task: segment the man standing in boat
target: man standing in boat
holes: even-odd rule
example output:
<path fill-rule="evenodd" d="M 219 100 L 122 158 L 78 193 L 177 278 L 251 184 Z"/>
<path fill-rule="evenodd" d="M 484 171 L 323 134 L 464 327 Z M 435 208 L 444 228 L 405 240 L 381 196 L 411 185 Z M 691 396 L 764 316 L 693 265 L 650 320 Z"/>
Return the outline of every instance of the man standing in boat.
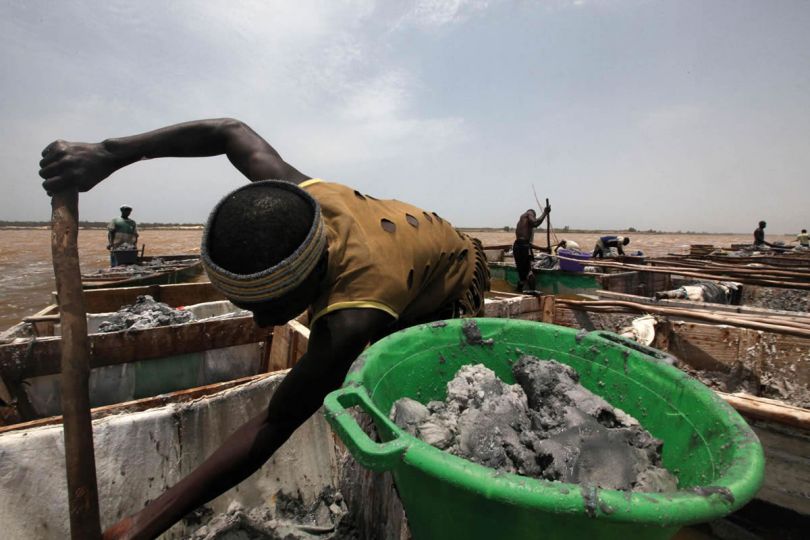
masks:
<path fill-rule="evenodd" d="M 513 244 L 513 254 L 518 273 L 519 281 L 517 287 L 518 291 L 529 290 L 536 290 L 536 284 L 535 277 L 532 271 L 531 264 L 533 259 L 532 246 L 534 233 L 534 229 L 540 226 L 549 214 L 550 210 L 550 206 L 546 206 L 540 218 L 536 218 L 535 210 L 529 209 L 521 215 L 515 229 L 516 238 Z"/>
<path fill-rule="evenodd" d="M 133 209 L 128 205 L 122 205 L 120 208 L 121 216 L 113 219 L 108 226 L 108 240 L 107 249 L 110 250 L 110 263 L 111 267 L 119 266 L 116 256 L 116 251 L 123 249 L 136 249 L 138 234 L 136 222 L 129 217 Z"/>
<path fill-rule="evenodd" d="M 238 306 L 251 310 L 259 326 L 280 325 L 309 309 L 311 333 L 308 350 L 277 388 L 266 409 L 235 431 L 220 447 L 189 475 L 132 517 L 127 517 L 105 531 L 105 539 L 155 538 L 191 511 L 234 486 L 261 467 L 304 421 L 319 409 L 326 394 L 340 386 L 351 364 L 368 344 L 400 328 L 424 321 L 482 314 L 489 275 L 481 243 L 457 231 L 437 214 L 397 201 L 376 199 L 342 185 L 309 177 L 284 161 L 266 141 L 241 121 L 221 119 L 185 123 L 134 136 L 91 143 L 57 141 L 45 147 L 40 165 L 44 188 L 49 194 L 73 185 L 85 192 L 117 170 L 140 160 L 164 157 L 199 157 L 225 154 L 234 166 L 253 182 L 225 196 L 212 211 L 203 234 L 201 257 L 212 283 Z"/>

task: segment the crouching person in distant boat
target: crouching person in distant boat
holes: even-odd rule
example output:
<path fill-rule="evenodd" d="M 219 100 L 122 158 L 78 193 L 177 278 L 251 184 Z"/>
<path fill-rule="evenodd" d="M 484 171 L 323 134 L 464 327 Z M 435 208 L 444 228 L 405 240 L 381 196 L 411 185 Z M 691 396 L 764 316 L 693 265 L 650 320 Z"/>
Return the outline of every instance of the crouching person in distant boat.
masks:
<path fill-rule="evenodd" d="M 193 472 L 142 509 L 105 530 L 104 539 L 155 538 L 188 513 L 239 483 L 261 467 L 304 421 L 320 407 L 326 394 L 340 386 L 351 364 L 368 344 L 406 325 L 453 317 L 482 315 L 489 275 L 481 243 L 458 231 L 438 215 L 398 201 L 375 199 L 343 185 L 309 177 L 284 161 L 270 145 L 244 123 L 224 118 L 179 124 L 143 134 L 91 144 L 57 141 L 45 147 L 40 165 L 44 188 L 49 194 L 74 185 L 85 192 L 121 167 L 146 159 L 165 157 L 198 157 L 224 154 L 252 183 L 227 194 L 212 211 L 203 234 L 201 257 L 212 284 L 235 304 L 252 311 L 255 322 L 264 327 L 283 324 L 308 309 L 311 314 L 311 335 L 307 351 L 277 388 L 265 410 L 239 428 Z"/>
<path fill-rule="evenodd" d="M 604 258 L 605 255 L 610 255 L 611 248 L 615 248 L 620 256 L 624 254 L 623 246 L 627 246 L 630 242 L 630 238 L 628 237 L 608 235 L 600 237 L 596 243 L 592 256 L 595 258 Z"/>
<path fill-rule="evenodd" d="M 722 282 L 700 281 L 696 281 L 673 290 L 656 292 L 654 296 L 656 300 L 665 299 L 684 299 L 695 302 L 700 302 L 738 305 L 741 299 L 742 289 L 741 283 L 724 281 Z"/>
<path fill-rule="evenodd" d="M 575 252 L 581 252 L 580 245 L 576 242 L 572 240 L 563 239 L 554 247 L 555 254 L 561 249 L 567 250 Z"/>

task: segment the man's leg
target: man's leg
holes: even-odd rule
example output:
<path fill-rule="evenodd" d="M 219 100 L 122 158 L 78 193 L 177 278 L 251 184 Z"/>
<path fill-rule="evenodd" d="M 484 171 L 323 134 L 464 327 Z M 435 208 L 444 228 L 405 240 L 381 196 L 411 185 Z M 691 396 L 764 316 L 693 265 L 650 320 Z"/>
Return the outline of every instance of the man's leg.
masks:
<path fill-rule="evenodd" d="M 529 249 L 528 245 L 521 242 L 515 242 L 513 245 L 513 253 L 518 274 L 519 281 L 517 287 L 518 291 L 522 291 L 526 283 L 527 277 L 531 272 L 529 256 Z"/>

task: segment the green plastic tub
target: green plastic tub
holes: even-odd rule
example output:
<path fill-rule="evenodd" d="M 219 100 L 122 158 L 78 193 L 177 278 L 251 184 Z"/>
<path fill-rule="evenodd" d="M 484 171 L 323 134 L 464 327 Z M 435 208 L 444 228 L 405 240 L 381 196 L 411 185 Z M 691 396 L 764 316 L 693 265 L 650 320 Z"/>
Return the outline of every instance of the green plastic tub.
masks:
<path fill-rule="evenodd" d="M 392 472 L 415 540 L 436 539 L 662 539 L 672 537 L 682 526 L 716 519 L 741 507 L 754 496 L 762 482 L 764 462 L 760 442 L 744 420 L 712 391 L 667 363 L 667 355 L 606 332 L 579 333 L 574 329 L 526 321 L 499 319 L 453 320 L 414 327 L 389 336 L 368 349 L 356 361 L 342 388 L 326 396 L 326 417 L 358 462 L 369 469 Z M 661 494 L 626 492 L 540 480 L 498 472 L 441 451 L 405 433 L 387 418 L 392 403 L 403 396 L 423 402 L 446 398 L 446 384 L 463 364 L 484 363 L 506 382 L 513 383 L 511 364 L 524 354 L 560 361 L 576 368 L 585 387 L 637 418 L 654 436 L 663 440 L 663 464 L 679 477 L 679 491 Z M 383 443 L 373 442 L 363 431 L 348 408 L 358 406 L 372 416 Z M 481 339 L 470 338 L 470 320 L 480 331 Z"/>

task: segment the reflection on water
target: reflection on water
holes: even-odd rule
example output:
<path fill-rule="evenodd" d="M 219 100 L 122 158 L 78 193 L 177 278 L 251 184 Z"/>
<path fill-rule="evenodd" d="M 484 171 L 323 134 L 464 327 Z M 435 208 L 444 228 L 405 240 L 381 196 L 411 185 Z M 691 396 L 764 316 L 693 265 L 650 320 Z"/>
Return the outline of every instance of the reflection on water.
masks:
<path fill-rule="evenodd" d="M 46 229 L 27 229 L 23 230 L 0 230 L 0 331 L 16 323 L 23 317 L 37 312 L 49 303 L 54 286 L 50 247 L 50 231 Z M 675 234 L 657 235 L 637 233 L 631 235 L 630 251 L 641 250 L 650 255 L 661 255 L 671 252 L 686 253 L 691 242 L 726 246 L 731 244 L 750 241 L 750 235 L 697 235 Z M 141 231 L 140 241 L 146 246 L 146 255 L 174 254 L 197 254 L 202 233 L 201 229 L 146 229 Z M 109 256 L 106 250 L 106 230 L 80 230 L 79 243 L 81 265 L 84 272 L 92 272 L 109 264 Z M 514 233 L 504 232 L 482 232 L 474 234 L 486 245 L 511 244 L 514 239 Z M 591 249 L 599 235 L 572 233 L 557 237 L 577 241 L 583 249 Z M 536 239 L 539 243 L 544 240 L 544 234 L 537 233 Z"/>

